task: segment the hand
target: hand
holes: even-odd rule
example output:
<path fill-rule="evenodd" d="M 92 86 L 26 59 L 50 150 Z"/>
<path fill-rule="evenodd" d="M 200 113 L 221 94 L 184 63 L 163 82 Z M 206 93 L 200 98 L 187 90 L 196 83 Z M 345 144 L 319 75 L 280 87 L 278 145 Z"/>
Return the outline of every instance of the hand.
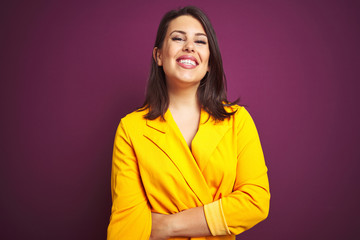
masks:
<path fill-rule="evenodd" d="M 170 221 L 171 215 L 168 215 L 156 213 L 152 213 L 152 226 L 151 235 L 149 240 L 166 240 L 171 237 L 171 227 Z"/>

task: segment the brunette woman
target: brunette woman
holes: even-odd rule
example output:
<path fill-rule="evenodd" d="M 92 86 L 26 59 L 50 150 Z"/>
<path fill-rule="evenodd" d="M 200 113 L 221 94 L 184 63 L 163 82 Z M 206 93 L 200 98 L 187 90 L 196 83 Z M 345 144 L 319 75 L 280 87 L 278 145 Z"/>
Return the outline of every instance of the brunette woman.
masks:
<path fill-rule="evenodd" d="M 108 229 L 108 239 L 150 240 L 177 239 L 234 239 L 236 235 L 250 228 L 268 216 L 270 196 L 267 171 L 257 131 L 253 121 L 246 109 L 228 101 L 226 94 L 226 85 L 220 52 L 214 30 L 205 14 L 196 7 L 187 7 L 166 13 L 159 26 L 153 52 L 153 58 L 145 102 L 141 108 L 121 119 L 115 138 L 112 171 L 112 193 L 113 201 L 112 212 Z"/>

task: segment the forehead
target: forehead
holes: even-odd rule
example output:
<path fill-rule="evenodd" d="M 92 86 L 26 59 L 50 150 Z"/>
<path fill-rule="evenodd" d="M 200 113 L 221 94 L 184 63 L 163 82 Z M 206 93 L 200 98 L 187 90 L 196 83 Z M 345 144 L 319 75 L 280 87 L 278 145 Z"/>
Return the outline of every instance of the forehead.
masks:
<path fill-rule="evenodd" d="M 180 16 L 174 19 L 170 22 L 168 27 L 167 34 L 169 34 L 174 31 L 176 30 L 181 31 L 183 31 L 188 34 L 192 34 L 201 33 L 205 34 L 205 31 L 203 27 L 200 22 L 195 18 L 191 16 L 185 15 L 181 16 Z"/>

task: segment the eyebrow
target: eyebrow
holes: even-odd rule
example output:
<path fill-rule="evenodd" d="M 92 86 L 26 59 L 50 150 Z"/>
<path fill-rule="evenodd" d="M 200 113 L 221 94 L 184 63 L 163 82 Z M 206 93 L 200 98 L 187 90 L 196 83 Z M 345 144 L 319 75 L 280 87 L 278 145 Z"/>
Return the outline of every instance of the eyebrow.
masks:
<path fill-rule="evenodd" d="M 186 32 L 179 30 L 173 30 L 175 31 L 171 32 L 169 36 L 176 32 L 182 34 L 186 35 Z M 208 36 L 204 33 L 196 33 L 195 36 L 203 36 L 207 37 Z"/>

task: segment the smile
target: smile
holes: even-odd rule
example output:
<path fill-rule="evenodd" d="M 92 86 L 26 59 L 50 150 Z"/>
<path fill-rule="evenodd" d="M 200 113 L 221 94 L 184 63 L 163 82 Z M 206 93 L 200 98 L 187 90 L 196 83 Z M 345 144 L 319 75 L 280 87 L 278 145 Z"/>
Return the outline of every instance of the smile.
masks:
<path fill-rule="evenodd" d="M 191 69 L 197 67 L 197 65 L 199 65 L 195 57 L 187 55 L 185 55 L 180 57 L 176 60 L 178 64 L 182 67 L 187 69 Z"/>
<path fill-rule="evenodd" d="M 178 63 L 181 63 L 187 65 L 191 65 L 196 66 L 196 62 L 189 59 L 182 59 L 178 61 L 180 62 Z"/>

